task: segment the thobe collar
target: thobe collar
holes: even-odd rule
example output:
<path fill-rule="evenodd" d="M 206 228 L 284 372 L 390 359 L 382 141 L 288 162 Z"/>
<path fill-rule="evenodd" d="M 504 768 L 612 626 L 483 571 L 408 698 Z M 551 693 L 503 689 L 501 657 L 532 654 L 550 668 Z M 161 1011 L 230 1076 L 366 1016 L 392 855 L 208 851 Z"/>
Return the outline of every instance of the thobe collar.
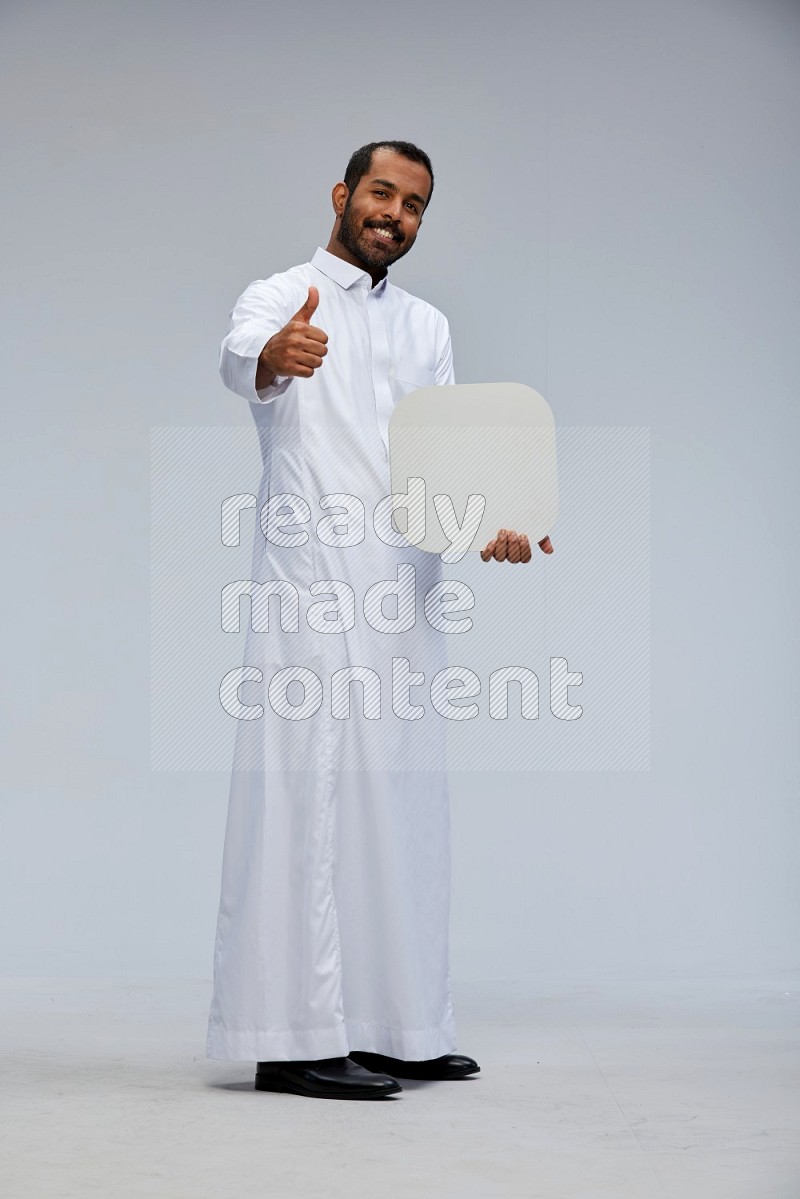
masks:
<path fill-rule="evenodd" d="M 365 282 L 368 290 L 376 294 L 381 294 L 386 288 L 388 281 L 388 273 L 373 288 L 371 275 L 365 271 L 326 250 L 320 245 L 311 260 L 311 264 L 344 288 L 348 289 L 358 283 Z"/>

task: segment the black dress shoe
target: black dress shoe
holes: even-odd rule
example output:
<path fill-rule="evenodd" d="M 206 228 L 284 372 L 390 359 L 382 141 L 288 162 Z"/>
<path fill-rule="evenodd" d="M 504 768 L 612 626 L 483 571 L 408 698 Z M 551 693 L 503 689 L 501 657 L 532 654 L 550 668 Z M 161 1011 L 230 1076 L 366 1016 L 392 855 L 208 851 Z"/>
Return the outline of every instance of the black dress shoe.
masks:
<path fill-rule="evenodd" d="M 370 1052 L 352 1051 L 349 1056 L 355 1062 L 369 1070 L 390 1072 L 394 1076 L 409 1079 L 455 1079 L 479 1072 L 480 1068 L 476 1061 L 467 1056 L 454 1054 L 444 1055 L 438 1058 L 418 1061 L 406 1061 Z"/>
<path fill-rule="evenodd" d="M 313 1097 L 337 1099 L 376 1099 L 401 1091 L 402 1087 L 395 1079 L 382 1073 L 375 1073 L 344 1057 L 317 1060 L 258 1062 L 255 1079 L 255 1090 L 289 1092 Z"/>

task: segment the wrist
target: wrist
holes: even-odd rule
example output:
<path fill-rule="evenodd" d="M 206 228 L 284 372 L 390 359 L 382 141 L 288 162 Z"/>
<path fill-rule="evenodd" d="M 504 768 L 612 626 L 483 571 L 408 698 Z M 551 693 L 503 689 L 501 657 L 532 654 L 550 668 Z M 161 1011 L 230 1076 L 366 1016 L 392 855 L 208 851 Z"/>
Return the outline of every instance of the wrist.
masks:
<path fill-rule="evenodd" d="M 277 372 L 271 364 L 268 347 L 270 347 L 268 342 L 262 350 L 257 361 L 256 369 L 255 384 L 256 390 L 261 390 L 271 385 L 277 376 Z"/>

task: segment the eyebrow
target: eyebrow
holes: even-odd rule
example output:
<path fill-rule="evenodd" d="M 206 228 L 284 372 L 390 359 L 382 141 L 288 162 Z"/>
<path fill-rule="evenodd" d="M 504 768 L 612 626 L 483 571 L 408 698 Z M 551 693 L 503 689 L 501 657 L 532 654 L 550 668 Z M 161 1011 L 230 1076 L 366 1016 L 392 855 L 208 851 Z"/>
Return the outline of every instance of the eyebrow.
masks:
<path fill-rule="evenodd" d="M 372 184 L 379 184 L 393 191 L 397 191 L 398 190 L 396 185 L 390 181 L 383 179 L 376 178 L 371 181 Z M 411 192 L 413 193 L 409 193 L 408 198 L 415 200 L 422 205 L 425 206 L 426 202 L 419 194 Z"/>

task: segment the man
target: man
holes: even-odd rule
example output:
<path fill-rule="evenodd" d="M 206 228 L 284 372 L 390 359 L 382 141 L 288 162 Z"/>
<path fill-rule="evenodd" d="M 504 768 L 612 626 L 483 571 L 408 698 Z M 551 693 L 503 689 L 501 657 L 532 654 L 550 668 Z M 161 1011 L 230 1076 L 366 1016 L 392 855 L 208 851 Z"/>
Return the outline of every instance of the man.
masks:
<path fill-rule="evenodd" d="M 248 677 L 269 687 L 238 724 L 225 842 L 207 1052 L 211 1058 L 257 1060 L 256 1088 L 331 1098 L 380 1098 L 402 1089 L 396 1078 L 459 1078 L 480 1070 L 474 1059 L 456 1053 L 448 952 L 450 866 L 448 797 L 443 729 L 410 700 L 410 689 L 445 662 L 444 636 L 423 619 L 393 618 L 364 598 L 374 582 L 412 576 L 417 613 L 424 610 L 425 595 L 441 576 L 441 560 L 363 522 L 390 493 L 387 423 L 398 398 L 420 386 L 455 383 L 448 321 L 438 309 L 389 282 L 388 267 L 412 249 L 433 192 L 433 172 L 428 155 L 409 142 L 370 143 L 355 152 L 331 195 L 335 218 L 328 248 L 319 247 L 309 262 L 250 284 L 234 306 L 219 360 L 225 386 L 250 401 L 264 464 L 259 500 L 262 522 L 254 543 L 253 580 L 275 580 L 281 599 L 280 629 L 247 633 Z M 481 554 L 485 560 L 529 561 L 528 538 L 502 529 Z M 333 680 L 340 676 L 363 685 L 362 711 L 335 709 Z M 339 607 L 318 600 L 300 620 L 295 606 L 284 623 L 283 599 L 335 593 Z M 367 694 L 378 673 L 387 680 L 391 657 L 392 679 L 369 694 L 379 713 L 368 709 Z M 379 703 L 388 689 L 394 714 L 384 715 Z M 354 598 L 364 602 L 365 619 L 356 620 Z M 331 707 L 322 706 L 323 687 L 330 684 Z M 303 699 L 289 698 L 295 684 Z"/>

